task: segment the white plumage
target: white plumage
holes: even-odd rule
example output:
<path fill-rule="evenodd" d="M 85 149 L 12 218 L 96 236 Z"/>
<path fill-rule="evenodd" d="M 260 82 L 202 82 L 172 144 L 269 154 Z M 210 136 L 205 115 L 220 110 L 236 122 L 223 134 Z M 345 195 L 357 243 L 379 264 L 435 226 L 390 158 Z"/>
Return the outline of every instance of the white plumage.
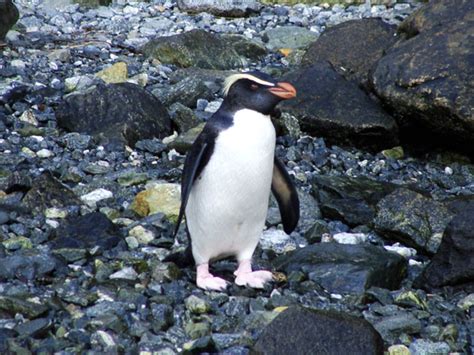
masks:
<path fill-rule="evenodd" d="M 207 263 L 209 260 L 234 255 L 240 260 L 250 259 L 257 244 L 265 222 L 268 206 L 274 163 L 275 131 L 269 116 L 248 109 L 244 109 L 235 113 L 233 125 L 218 135 L 212 156 L 200 176 L 194 182 L 186 208 L 187 225 L 192 238 L 192 249 L 196 264 Z"/>

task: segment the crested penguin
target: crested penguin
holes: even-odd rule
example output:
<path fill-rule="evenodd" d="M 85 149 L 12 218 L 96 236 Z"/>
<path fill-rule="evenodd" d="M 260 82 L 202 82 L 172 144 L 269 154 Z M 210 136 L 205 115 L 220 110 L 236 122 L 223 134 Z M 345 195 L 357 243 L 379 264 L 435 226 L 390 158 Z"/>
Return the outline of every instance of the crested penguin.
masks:
<path fill-rule="evenodd" d="M 285 232 L 290 234 L 295 228 L 299 218 L 299 199 L 295 188 L 283 165 L 275 156 L 276 135 L 270 116 L 278 102 L 296 97 L 296 89 L 288 82 L 277 82 L 270 76 L 257 71 L 231 75 L 224 81 L 224 99 L 218 111 L 212 115 L 188 152 L 185 160 L 181 185 L 181 204 L 175 236 L 184 214 L 192 253 L 197 269 L 196 282 L 198 287 L 209 290 L 224 290 L 228 282 L 209 273 L 209 263 L 214 260 L 231 256 L 237 257 L 238 266 L 234 273 L 236 285 L 263 288 L 264 284 L 272 279 L 271 271 L 252 271 L 251 259 L 265 225 L 270 193 L 272 191 L 278 203 Z"/>

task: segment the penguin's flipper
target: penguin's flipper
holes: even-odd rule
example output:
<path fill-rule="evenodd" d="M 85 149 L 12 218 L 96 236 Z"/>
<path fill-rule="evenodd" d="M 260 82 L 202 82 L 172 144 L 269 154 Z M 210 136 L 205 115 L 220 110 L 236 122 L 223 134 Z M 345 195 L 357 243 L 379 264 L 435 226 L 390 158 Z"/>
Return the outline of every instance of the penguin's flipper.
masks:
<path fill-rule="evenodd" d="M 295 187 L 292 182 L 290 177 L 286 170 L 284 165 L 275 156 L 272 183 L 272 191 L 278 203 L 282 220 L 284 230 L 288 235 L 295 229 L 299 219 L 300 213 L 299 198 Z"/>
<path fill-rule="evenodd" d="M 188 199 L 191 191 L 192 185 L 196 177 L 198 171 L 201 163 L 201 160 L 205 152 L 207 147 L 207 143 L 203 142 L 199 144 L 200 142 L 196 141 L 187 155 L 185 160 L 181 184 L 181 204 L 176 227 L 174 234 L 175 237 L 177 233 L 184 214 Z"/>

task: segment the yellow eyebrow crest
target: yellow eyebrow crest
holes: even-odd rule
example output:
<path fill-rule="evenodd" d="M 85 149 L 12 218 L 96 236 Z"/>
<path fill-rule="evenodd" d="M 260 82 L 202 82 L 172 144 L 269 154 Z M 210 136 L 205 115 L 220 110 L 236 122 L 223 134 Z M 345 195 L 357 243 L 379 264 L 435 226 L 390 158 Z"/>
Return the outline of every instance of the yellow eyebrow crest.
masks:
<path fill-rule="evenodd" d="M 231 75 L 225 79 L 223 90 L 224 97 L 225 96 L 227 95 L 229 91 L 231 86 L 237 81 L 243 79 L 247 79 L 255 82 L 262 85 L 271 87 L 275 86 L 275 84 L 258 78 L 250 74 L 246 73 L 238 73 L 240 74 L 235 74 Z"/>

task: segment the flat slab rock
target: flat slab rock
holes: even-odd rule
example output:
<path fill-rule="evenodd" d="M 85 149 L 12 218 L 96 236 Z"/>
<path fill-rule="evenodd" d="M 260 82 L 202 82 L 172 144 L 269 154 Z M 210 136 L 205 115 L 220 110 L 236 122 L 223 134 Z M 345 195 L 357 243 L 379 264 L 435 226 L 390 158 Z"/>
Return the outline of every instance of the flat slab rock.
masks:
<path fill-rule="evenodd" d="M 331 293 L 348 294 L 359 294 L 373 286 L 390 289 L 397 289 L 406 274 L 407 262 L 402 256 L 372 245 L 366 244 L 353 245 L 332 243 L 321 243 L 307 246 L 277 258 L 273 264 L 276 270 L 282 270 L 288 274 L 294 271 L 302 271 L 308 274 L 308 278 L 318 283 Z"/>
<path fill-rule="evenodd" d="M 284 311 L 279 315 L 265 328 L 252 349 L 253 354 L 332 354 L 336 355 L 345 354 L 383 354 L 383 340 L 374 328 L 367 321 L 341 313 L 330 311 L 312 310 L 300 307 L 294 306 Z"/>

